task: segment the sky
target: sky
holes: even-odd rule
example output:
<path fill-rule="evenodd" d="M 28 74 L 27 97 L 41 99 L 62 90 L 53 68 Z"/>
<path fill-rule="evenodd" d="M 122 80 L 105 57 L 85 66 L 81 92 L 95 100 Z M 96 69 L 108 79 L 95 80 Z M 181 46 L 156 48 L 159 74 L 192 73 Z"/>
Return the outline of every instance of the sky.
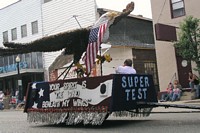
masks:
<path fill-rule="evenodd" d="M 96 0 L 97 6 L 100 8 L 104 8 L 118 11 L 122 11 L 126 6 L 126 5 L 132 1 L 135 3 L 135 8 L 133 12 L 131 13 L 134 15 L 143 15 L 143 17 L 152 18 L 151 7 L 150 0 Z M 13 3 L 14 2 L 19 1 L 17 0 L 0 0 L 0 8 L 1 8 Z"/>
<path fill-rule="evenodd" d="M 100 8 L 104 8 L 118 11 L 122 11 L 126 6 L 126 5 L 132 1 L 135 3 L 135 7 L 132 13 L 130 14 L 137 15 L 143 15 L 143 17 L 152 18 L 151 5 L 150 0 L 96 0 L 97 4 L 98 7 Z"/>

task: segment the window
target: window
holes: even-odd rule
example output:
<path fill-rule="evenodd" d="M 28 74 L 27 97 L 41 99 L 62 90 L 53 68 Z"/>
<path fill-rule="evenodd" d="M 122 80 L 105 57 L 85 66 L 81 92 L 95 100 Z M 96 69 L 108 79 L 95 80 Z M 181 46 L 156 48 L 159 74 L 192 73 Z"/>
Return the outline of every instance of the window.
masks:
<path fill-rule="evenodd" d="M 37 56 L 38 67 L 39 69 L 43 68 L 43 59 L 42 54 L 43 53 L 39 52 L 38 51 Z"/>
<path fill-rule="evenodd" d="M 35 52 L 31 53 L 33 55 L 31 56 L 32 58 L 31 62 L 32 64 L 31 68 L 34 69 L 38 68 L 37 65 L 38 65 L 37 62 L 37 54 L 38 53 Z"/>
<path fill-rule="evenodd" d="M 3 42 L 8 42 L 8 31 L 4 31 L 6 32 L 3 32 Z"/>
<path fill-rule="evenodd" d="M 22 38 L 27 36 L 27 25 L 22 25 L 21 28 L 21 36 Z"/>
<path fill-rule="evenodd" d="M 171 0 L 171 12 L 172 18 L 180 17 L 185 15 L 185 9 L 184 0 Z"/>
<path fill-rule="evenodd" d="M 52 0 L 44 0 L 44 3 L 46 3 Z"/>
<path fill-rule="evenodd" d="M 6 56 L 2 58 L 5 58 L 3 59 L 4 61 L 4 66 L 8 66 L 9 65 L 8 61 L 8 57 Z"/>
<path fill-rule="evenodd" d="M 158 78 L 156 72 L 157 74 L 157 71 L 156 62 L 148 61 L 150 62 L 144 62 L 144 67 L 146 75 L 147 74 L 149 74 L 153 76 L 154 83 L 157 84 L 158 84 Z"/>
<path fill-rule="evenodd" d="M 14 64 L 14 56 L 8 56 L 9 62 L 8 60 L 9 64 L 10 65 Z"/>
<path fill-rule="evenodd" d="M 4 66 L 4 58 L 2 57 L 0 57 L 0 67 Z M 0 74 L 2 70 L 0 68 Z"/>
<path fill-rule="evenodd" d="M 173 41 L 177 41 L 177 38 L 176 27 L 168 25 L 160 24 L 161 23 L 157 23 L 156 22 L 155 27 L 156 40 L 165 41 L 171 41 L 169 42 Z"/>
<path fill-rule="evenodd" d="M 15 28 L 11 30 L 11 34 L 12 40 L 16 40 L 17 38 L 17 28 Z"/>
<path fill-rule="evenodd" d="M 26 67 L 31 68 L 31 53 L 27 53 L 26 55 L 25 53 L 25 60 L 28 66 Z"/>
<path fill-rule="evenodd" d="M 31 23 L 32 29 L 32 34 L 34 34 L 38 33 L 38 21 L 35 21 Z"/>

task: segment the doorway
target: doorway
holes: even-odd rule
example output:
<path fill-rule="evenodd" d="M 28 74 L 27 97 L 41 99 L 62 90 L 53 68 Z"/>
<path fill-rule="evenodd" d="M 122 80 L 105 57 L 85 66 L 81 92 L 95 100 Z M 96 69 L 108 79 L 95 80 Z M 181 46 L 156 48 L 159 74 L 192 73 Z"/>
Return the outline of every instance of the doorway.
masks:
<path fill-rule="evenodd" d="M 192 70 L 191 66 L 191 62 L 184 59 L 180 56 L 177 55 L 176 58 L 177 64 L 178 78 L 180 83 L 183 88 L 188 88 L 189 86 L 188 76 L 188 72 Z"/>
<path fill-rule="evenodd" d="M 152 75 L 154 83 L 155 88 L 157 92 L 160 90 L 159 87 L 158 74 L 157 69 L 156 58 L 155 49 L 133 49 L 133 61 L 134 67 L 136 70 L 138 74 L 148 74 Z"/>

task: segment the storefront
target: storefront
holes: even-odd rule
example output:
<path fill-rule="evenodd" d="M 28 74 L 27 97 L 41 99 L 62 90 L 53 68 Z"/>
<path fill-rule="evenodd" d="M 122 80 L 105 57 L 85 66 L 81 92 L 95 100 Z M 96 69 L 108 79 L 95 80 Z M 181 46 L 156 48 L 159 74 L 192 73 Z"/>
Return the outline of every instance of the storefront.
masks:
<path fill-rule="evenodd" d="M 20 86 L 22 91 L 20 93 L 21 97 L 23 97 L 26 95 L 26 91 L 28 83 L 36 81 L 43 81 L 44 79 L 43 65 L 42 58 L 42 53 L 27 53 L 29 54 L 15 55 L 9 56 L 0 58 L 0 90 L 4 92 L 6 94 L 4 95 L 9 95 L 14 96 L 16 91 L 18 91 Z M 19 61 L 17 64 L 16 60 L 17 55 L 19 57 Z"/>

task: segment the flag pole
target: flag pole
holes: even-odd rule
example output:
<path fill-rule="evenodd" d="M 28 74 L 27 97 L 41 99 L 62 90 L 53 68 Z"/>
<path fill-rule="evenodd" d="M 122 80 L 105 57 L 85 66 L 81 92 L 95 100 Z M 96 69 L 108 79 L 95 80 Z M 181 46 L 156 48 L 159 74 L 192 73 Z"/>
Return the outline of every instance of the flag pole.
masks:
<path fill-rule="evenodd" d="M 100 60 L 100 67 L 101 75 L 100 76 L 104 75 L 101 73 L 103 73 L 102 68 L 102 60 Z M 100 44 L 99 50 L 100 54 L 100 58 L 102 53 L 101 50 L 101 46 Z"/>

